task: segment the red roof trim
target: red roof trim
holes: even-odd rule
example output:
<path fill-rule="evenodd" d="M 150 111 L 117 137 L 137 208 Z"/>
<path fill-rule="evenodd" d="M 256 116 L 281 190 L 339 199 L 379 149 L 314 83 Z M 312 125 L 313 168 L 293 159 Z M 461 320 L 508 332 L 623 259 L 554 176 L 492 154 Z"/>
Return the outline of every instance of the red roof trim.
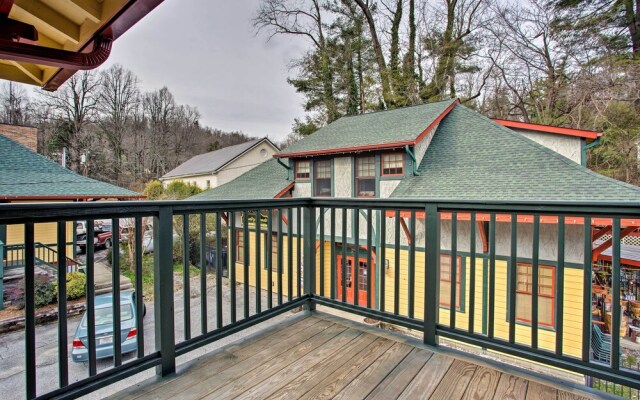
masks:
<path fill-rule="evenodd" d="M 17 200 L 21 201 L 28 200 L 35 200 L 39 201 L 48 200 L 87 200 L 110 199 L 141 199 L 147 197 L 143 195 L 124 195 L 126 196 L 118 195 L 94 195 L 90 196 L 86 195 L 64 195 L 28 196 L 1 196 L 0 194 L 0 199 L 3 200 L 13 201 Z"/>
<path fill-rule="evenodd" d="M 311 151 L 275 154 L 273 158 L 286 158 L 305 157 L 323 155 L 331 155 L 335 154 L 359 152 L 402 148 L 408 145 L 410 146 L 414 146 L 423 139 L 431 130 L 435 128 L 446 115 L 453 109 L 455 105 L 460 103 L 460 99 L 456 99 L 433 121 L 429 125 L 424 131 L 419 134 L 415 140 L 408 140 L 389 143 L 368 145 L 347 147 L 330 149 L 316 150 Z"/>
<path fill-rule="evenodd" d="M 577 137 L 581 137 L 589 139 L 596 139 L 602 135 L 602 133 L 593 131 L 583 130 L 546 125 L 529 123 L 514 121 L 492 118 L 493 121 L 505 127 L 528 130 L 549 133 L 558 134 Z"/>
<path fill-rule="evenodd" d="M 282 190 L 275 195 L 274 198 L 280 198 L 283 196 L 293 188 L 295 184 L 295 182 L 293 182 L 288 185 Z"/>

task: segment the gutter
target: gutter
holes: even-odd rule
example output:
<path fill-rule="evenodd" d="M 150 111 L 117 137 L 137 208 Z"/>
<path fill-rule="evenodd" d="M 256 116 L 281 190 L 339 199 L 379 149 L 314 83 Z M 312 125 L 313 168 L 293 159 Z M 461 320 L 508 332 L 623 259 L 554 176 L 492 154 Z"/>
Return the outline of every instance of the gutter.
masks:
<path fill-rule="evenodd" d="M 602 136 L 600 136 L 591 143 L 589 144 L 584 144 L 582 147 L 581 161 L 581 165 L 585 167 L 587 166 L 587 150 L 591 149 L 601 144 L 602 138 Z"/>
<path fill-rule="evenodd" d="M 411 150 L 407 144 L 405 147 L 405 151 L 410 157 L 413 161 L 412 166 L 413 164 L 413 175 L 415 176 L 419 176 L 420 174 L 418 171 L 417 161 L 415 156 L 413 152 Z"/>

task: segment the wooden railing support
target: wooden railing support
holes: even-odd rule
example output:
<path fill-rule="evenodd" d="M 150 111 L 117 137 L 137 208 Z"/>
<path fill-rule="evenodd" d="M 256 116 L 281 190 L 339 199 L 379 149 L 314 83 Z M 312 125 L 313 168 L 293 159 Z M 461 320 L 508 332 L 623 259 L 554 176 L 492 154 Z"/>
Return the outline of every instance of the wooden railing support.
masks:
<path fill-rule="evenodd" d="M 175 373 L 175 348 L 173 282 L 173 214 L 170 206 L 162 206 L 154 220 L 154 291 L 155 341 L 156 351 L 160 351 L 161 363 L 156 368 L 156 375 L 163 376 Z M 205 264 L 200 267 L 205 269 Z"/>
<path fill-rule="evenodd" d="M 313 296 L 315 292 L 315 275 L 316 270 L 315 265 L 316 259 L 315 255 L 316 251 L 316 208 L 306 206 L 303 210 L 303 244 L 304 248 L 303 267 L 303 279 L 304 295 L 309 296 L 308 310 L 311 311 L 315 310 L 315 304 L 313 300 Z"/>
<path fill-rule="evenodd" d="M 438 342 L 436 327 L 438 319 L 439 306 L 438 302 L 439 284 L 440 254 L 440 223 L 437 205 L 433 204 L 428 204 L 425 209 L 426 216 L 425 233 L 425 288 L 424 311 L 424 343 L 428 345 L 437 346 Z"/>

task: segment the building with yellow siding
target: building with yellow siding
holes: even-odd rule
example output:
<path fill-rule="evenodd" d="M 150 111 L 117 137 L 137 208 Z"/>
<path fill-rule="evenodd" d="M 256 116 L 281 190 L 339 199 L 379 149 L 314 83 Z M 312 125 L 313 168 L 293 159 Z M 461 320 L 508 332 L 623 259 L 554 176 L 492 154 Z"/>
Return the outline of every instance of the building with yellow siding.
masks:
<path fill-rule="evenodd" d="M 354 116 L 343 117 L 276 154 L 274 158 L 226 184 L 193 197 L 214 200 L 281 198 L 285 197 L 382 198 L 446 202 L 447 198 L 472 202 L 493 201 L 569 202 L 592 201 L 640 201 L 640 188 L 596 174 L 583 166 L 587 150 L 601 135 L 595 132 L 490 119 L 452 100 Z M 491 225 L 489 213 L 440 213 L 440 325 L 449 326 L 451 308 L 455 309 L 455 326 L 468 327 L 471 307 L 474 311 L 473 332 L 487 335 L 488 309 L 494 309 L 494 337 L 509 340 L 509 327 L 515 323 L 515 342 L 531 344 L 533 265 L 538 265 L 538 344 L 541 349 L 555 350 L 557 274 L 561 265 L 564 279 L 563 318 L 564 341 L 562 350 L 565 355 L 581 357 L 583 298 L 585 257 L 585 233 L 584 218 L 564 218 L 564 238 L 559 238 L 558 216 L 516 216 L 516 259 L 512 259 L 512 216 L 499 214 Z M 412 317 L 422 315 L 425 277 L 425 213 L 413 211 L 347 210 L 317 209 L 317 289 L 320 296 L 331 296 L 374 308 Z M 270 281 L 273 291 L 289 289 L 277 286 L 280 273 L 285 285 L 291 272 L 294 286 L 298 284 L 300 245 L 299 216 L 287 209 L 262 212 L 258 229 L 254 212 L 245 235 L 243 214 L 235 214 L 233 240 L 237 280 L 243 281 L 247 264 L 250 284 L 265 289 Z M 515 321 L 509 321 L 508 281 L 513 270 L 516 274 Z M 490 258 L 495 259 L 495 294 L 490 298 L 487 291 Z M 638 221 L 622 219 L 620 227 L 630 232 Z M 415 260 L 415 275 L 409 283 L 410 257 Z M 451 284 L 455 275 L 455 305 L 450 304 Z M 609 226 L 611 221 L 593 219 L 592 226 Z M 248 245 L 249 261 L 242 258 Z M 493 236 L 489 233 L 490 225 L 496 228 Z M 333 287 L 338 293 L 327 293 Z"/>

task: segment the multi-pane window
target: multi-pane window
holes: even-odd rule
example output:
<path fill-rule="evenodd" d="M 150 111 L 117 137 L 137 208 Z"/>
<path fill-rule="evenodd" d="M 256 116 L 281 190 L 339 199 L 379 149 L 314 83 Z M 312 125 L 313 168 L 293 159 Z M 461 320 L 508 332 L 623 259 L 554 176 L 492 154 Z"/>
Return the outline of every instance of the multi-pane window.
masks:
<path fill-rule="evenodd" d="M 554 317 L 555 285 L 555 268 L 551 266 L 544 266 L 540 265 L 538 271 L 538 321 L 539 325 L 553 327 L 555 322 Z M 532 322 L 532 304 L 533 282 L 532 276 L 533 270 L 532 265 L 528 264 L 518 263 L 517 268 L 516 307 L 516 320 L 527 322 Z"/>
<path fill-rule="evenodd" d="M 242 230 L 237 230 L 236 233 L 236 256 L 237 262 L 244 262 L 244 236 Z"/>
<path fill-rule="evenodd" d="M 321 197 L 329 197 L 332 195 L 331 180 L 331 160 L 321 160 L 319 161 L 314 161 L 314 196 Z"/>
<path fill-rule="evenodd" d="M 358 285 L 358 290 L 363 291 L 367 291 L 368 289 L 368 277 L 367 262 L 365 261 L 360 261 L 358 262 L 359 266 Z"/>
<path fill-rule="evenodd" d="M 373 155 L 368 157 L 360 157 L 356 158 L 356 172 L 355 176 L 356 186 L 356 197 L 376 197 L 375 170 L 375 158 Z"/>
<path fill-rule="evenodd" d="M 295 166 L 295 179 L 302 180 L 308 180 L 310 177 L 310 161 L 296 161 Z"/>
<path fill-rule="evenodd" d="M 440 300 L 439 304 L 444 307 L 450 307 L 451 291 L 451 255 L 441 255 L 440 266 Z M 461 310 L 461 284 L 462 280 L 461 261 L 461 257 L 457 257 L 456 280 L 456 310 Z"/>
<path fill-rule="evenodd" d="M 399 176 L 404 175 L 404 159 L 403 154 L 399 153 L 395 154 L 386 154 L 382 155 L 382 176 Z"/>
<path fill-rule="evenodd" d="M 277 272 L 278 270 L 278 234 L 276 233 L 272 233 L 271 248 L 271 271 L 273 272 Z M 283 247 L 284 249 L 284 245 L 283 243 Z"/>

